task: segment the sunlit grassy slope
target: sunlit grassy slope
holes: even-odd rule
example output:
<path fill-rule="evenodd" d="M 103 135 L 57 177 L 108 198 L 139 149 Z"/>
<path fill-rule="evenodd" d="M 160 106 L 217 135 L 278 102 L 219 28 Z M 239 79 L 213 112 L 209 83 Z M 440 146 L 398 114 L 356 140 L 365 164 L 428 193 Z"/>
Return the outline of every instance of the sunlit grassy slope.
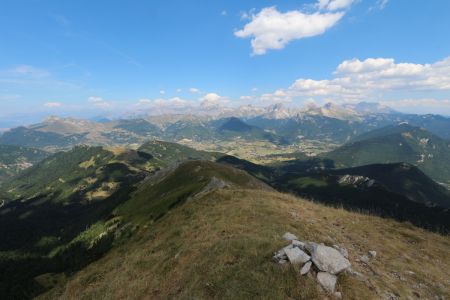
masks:
<path fill-rule="evenodd" d="M 139 224 L 139 228 L 133 236 L 115 247 L 102 258 L 75 274 L 64 279 L 53 289 L 42 295 L 41 298 L 88 299 L 322 299 L 324 295 L 318 290 L 315 281 L 307 277 L 301 277 L 295 269 L 289 266 L 281 266 L 272 262 L 272 253 L 287 244 L 280 236 L 287 231 L 293 232 L 302 239 L 339 245 L 348 248 L 353 269 L 364 274 L 364 279 L 344 275 L 339 279 L 338 288 L 346 299 L 379 299 L 391 293 L 403 299 L 420 297 L 430 299 L 436 296 L 450 297 L 448 288 L 450 275 L 450 238 L 419 229 L 409 224 L 328 207 L 269 190 L 262 185 L 239 185 L 238 177 L 230 176 L 230 168 L 219 172 L 213 171 L 214 164 L 191 163 L 191 176 L 173 173 L 152 187 L 143 184 L 129 201 L 116 211 L 126 219 Z M 175 199 L 169 195 L 171 176 L 185 176 L 177 178 L 187 181 L 179 184 L 192 184 L 200 179 L 211 178 L 211 175 L 232 183 L 230 187 L 218 189 L 199 194 L 195 187 L 186 193 L 192 197 L 174 207 L 156 220 L 147 210 L 155 203 L 154 195 L 158 195 L 161 201 L 171 201 Z M 367 265 L 356 260 L 361 255 L 366 254 L 368 250 L 376 250 L 379 255 Z"/>

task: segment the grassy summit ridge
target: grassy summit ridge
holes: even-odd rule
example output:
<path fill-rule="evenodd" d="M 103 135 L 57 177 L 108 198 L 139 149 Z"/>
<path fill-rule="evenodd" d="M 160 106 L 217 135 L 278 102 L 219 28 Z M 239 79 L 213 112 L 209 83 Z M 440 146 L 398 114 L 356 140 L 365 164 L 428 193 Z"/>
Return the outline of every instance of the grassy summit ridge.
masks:
<path fill-rule="evenodd" d="M 179 298 L 214 299 L 245 299 L 249 298 L 270 299 L 322 299 L 313 278 L 302 277 L 291 266 L 280 266 L 272 262 L 271 254 L 287 243 L 280 238 L 285 231 L 295 232 L 302 239 L 323 242 L 329 245 L 338 244 L 348 248 L 353 268 L 368 278 L 363 280 L 345 275 L 337 284 L 346 299 L 379 299 L 391 292 L 402 298 L 413 297 L 417 292 L 424 298 L 431 298 L 436 295 L 449 296 L 446 283 L 450 262 L 446 254 L 450 243 L 449 238 L 418 229 L 411 225 L 327 207 L 275 192 L 253 189 L 227 188 L 213 191 L 173 209 L 157 221 L 144 226 L 127 242 L 115 248 L 105 256 L 68 279 L 66 283 L 45 294 L 42 298 L 62 297 L 66 299 L 105 297 L 111 299 L 136 299 L 149 297 L 155 299 Z M 357 261 L 358 256 L 366 253 L 370 249 L 378 250 L 379 258 L 367 265 Z M 396 276 L 406 277 L 399 281 Z"/>

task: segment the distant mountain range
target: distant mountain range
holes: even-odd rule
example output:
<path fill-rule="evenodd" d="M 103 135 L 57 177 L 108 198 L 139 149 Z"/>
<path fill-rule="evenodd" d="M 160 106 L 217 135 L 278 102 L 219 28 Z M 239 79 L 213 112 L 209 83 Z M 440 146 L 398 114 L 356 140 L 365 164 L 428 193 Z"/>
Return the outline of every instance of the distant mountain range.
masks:
<path fill-rule="evenodd" d="M 159 139 L 177 142 L 184 139 L 199 141 L 226 140 L 240 139 L 251 141 L 260 140 L 278 144 L 298 143 L 304 139 L 328 141 L 339 144 L 348 142 L 359 135 L 385 126 L 396 125 L 403 122 L 426 129 L 440 138 L 450 139 L 450 118 L 434 115 L 418 115 L 402 114 L 380 104 L 364 103 L 341 105 L 329 103 L 321 107 L 310 105 L 299 110 L 278 105 L 263 108 L 259 107 L 247 106 L 236 109 L 225 109 L 214 114 L 198 114 L 145 116 L 129 119 L 91 121 L 67 118 L 50 117 L 38 124 L 13 128 L 1 134 L 0 144 L 39 148 L 51 151 L 70 148 L 80 144 L 109 146 L 120 145 L 138 145 L 150 139 Z"/>

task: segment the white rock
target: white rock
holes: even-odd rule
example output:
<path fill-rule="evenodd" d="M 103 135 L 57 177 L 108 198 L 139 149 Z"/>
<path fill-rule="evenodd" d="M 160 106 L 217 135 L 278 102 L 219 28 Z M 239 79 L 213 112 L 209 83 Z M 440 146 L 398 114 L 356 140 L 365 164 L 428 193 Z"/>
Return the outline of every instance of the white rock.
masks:
<path fill-rule="evenodd" d="M 293 234 L 289 232 L 286 232 L 283 236 L 283 238 L 289 241 L 298 240 L 298 237 Z"/>
<path fill-rule="evenodd" d="M 291 244 L 295 247 L 297 247 L 303 250 L 305 249 L 305 243 L 298 240 L 292 240 L 292 243 Z"/>
<path fill-rule="evenodd" d="M 319 272 L 317 275 L 317 279 L 319 283 L 326 291 L 330 293 L 334 293 L 337 280 L 337 276 L 330 274 L 326 272 Z"/>
<path fill-rule="evenodd" d="M 298 248 L 295 247 L 291 249 L 286 249 L 285 252 L 289 260 L 292 264 L 303 264 L 309 261 L 310 260 L 310 256 Z"/>
<path fill-rule="evenodd" d="M 310 271 L 312 264 L 312 262 L 310 261 L 306 263 L 305 263 L 301 269 L 300 272 L 301 275 L 305 275 Z"/>
<path fill-rule="evenodd" d="M 367 264 L 368 263 L 369 263 L 370 258 L 366 255 L 364 255 L 360 257 L 360 261 L 361 261 Z"/>
<path fill-rule="evenodd" d="M 335 292 L 333 295 L 336 297 L 334 298 L 341 299 L 342 299 L 342 293 L 340 292 Z"/>
<path fill-rule="evenodd" d="M 354 271 L 350 266 L 347 270 L 346 268 L 346 272 L 351 275 L 355 277 L 357 277 L 361 279 L 364 279 L 365 277 L 364 275 L 356 271 Z"/>
<path fill-rule="evenodd" d="M 334 248 L 340 252 L 344 257 L 348 259 L 349 255 L 347 249 L 343 247 L 339 247 L 338 245 L 333 245 L 333 249 Z"/>
<path fill-rule="evenodd" d="M 306 242 L 305 245 L 305 250 L 310 254 L 312 254 L 316 248 L 317 248 L 318 244 L 313 242 Z"/>
<path fill-rule="evenodd" d="M 373 258 L 375 258 L 377 254 L 377 252 L 373 250 L 372 250 L 368 252 L 370 257 Z"/>
<path fill-rule="evenodd" d="M 311 252 L 313 262 L 319 270 L 333 274 L 337 274 L 343 271 L 351 266 L 350 262 L 337 250 L 333 248 L 327 246 L 321 245 L 317 245 L 312 248 L 312 254 Z"/>

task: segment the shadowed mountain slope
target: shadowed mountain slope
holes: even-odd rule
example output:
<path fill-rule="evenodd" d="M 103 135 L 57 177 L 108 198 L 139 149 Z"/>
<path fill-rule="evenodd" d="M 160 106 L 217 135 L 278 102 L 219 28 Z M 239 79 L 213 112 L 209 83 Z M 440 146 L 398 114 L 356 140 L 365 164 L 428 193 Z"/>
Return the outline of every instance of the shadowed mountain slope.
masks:
<path fill-rule="evenodd" d="M 404 124 L 396 126 L 391 126 L 369 132 L 357 137 L 350 142 L 323 156 L 334 161 L 336 167 L 352 167 L 371 164 L 382 163 L 391 163 L 406 162 L 414 165 L 436 181 L 448 184 L 450 183 L 450 142 L 442 139 L 421 128 Z"/>

